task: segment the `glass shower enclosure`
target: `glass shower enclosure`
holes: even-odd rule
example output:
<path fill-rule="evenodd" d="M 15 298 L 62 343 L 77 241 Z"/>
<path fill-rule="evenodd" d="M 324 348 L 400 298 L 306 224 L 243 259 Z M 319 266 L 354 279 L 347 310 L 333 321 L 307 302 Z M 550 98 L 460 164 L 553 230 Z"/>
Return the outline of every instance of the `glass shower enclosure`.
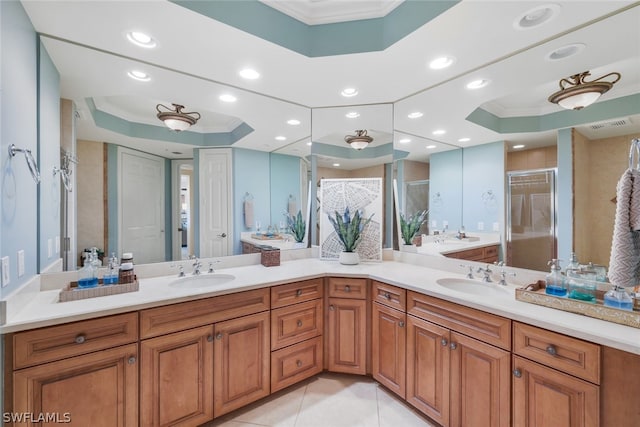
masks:
<path fill-rule="evenodd" d="M 548 261 L 557 257 L 557 243 L 556 186 L 557 168 L 507 172 L 508 189 L 507 194 L 507 265 L 516 267 L 542 271 L 546 271 Z"/>

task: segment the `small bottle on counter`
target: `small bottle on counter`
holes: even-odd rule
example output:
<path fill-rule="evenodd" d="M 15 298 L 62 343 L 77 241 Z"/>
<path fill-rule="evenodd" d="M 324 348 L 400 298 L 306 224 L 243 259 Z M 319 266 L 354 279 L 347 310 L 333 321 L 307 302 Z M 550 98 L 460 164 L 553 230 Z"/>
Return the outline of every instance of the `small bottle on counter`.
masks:
<path fill-rule="evenodd" d="M 85 257 L 83 267 L 79 270 L 78 275 L 78 288 L 83 289 L 96 287 L 98 284 L 98 280 L 96 274 L 96 269 L 91 261 L 91 257 L 89 252 L 85 252 Z"/>
<path fill-rule="evenodd" d="M 630 295 L 627 293 L 623 287 L 616 286 L 614 285 L 612 289 L 606 292 L 604 296 L 604 305 L 606 306 L 630 311 L 633 310 L 634 302 Z"/>
<path fill-rule="evenodd" d="M 129 263 L 134 264 L 133 255 L 133 254 L 129 252 L 126 252 L 122 254 L 120 263 L 121 265 L 127 263 Z"/>
<path fill-rule="evenodd" d="M 133 283 L 135 279 L 134 268 L 132 263 L 122 263 L 120 266 L 118 280 L 120 284 L 126 284 Z"/>
<path fill-rule="evenodd" d="M 567 288 L 565 278 L 561 273 L 560 260 L 556 259 L 552 259 L 548 264 L 551 268 L 550 272 L 545 278 L 546 283 L 545 290 L 545 294 L 561 297 L 567 296 Z"/>
<path fill-rule="evenodd" d="M 117 258 L 115 254 L 116 253 L 112 253 L 111 257 L 109 258 L 108 269 L 103 278 L 103 285 L 109 285 L 118 284 L 119 278 L 119 267 Z"/>

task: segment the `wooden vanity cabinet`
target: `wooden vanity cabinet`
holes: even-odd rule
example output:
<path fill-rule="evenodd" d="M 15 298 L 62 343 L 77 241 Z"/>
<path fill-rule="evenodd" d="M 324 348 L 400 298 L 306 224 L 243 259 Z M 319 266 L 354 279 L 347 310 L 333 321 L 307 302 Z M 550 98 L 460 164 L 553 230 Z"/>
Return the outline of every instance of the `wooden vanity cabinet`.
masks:
<path fill-rule="evenodd" d="M 363 375 L 367 373 L 368 329 L 367 324 L 367 279 L 355 278 L 346 278 L 330 277 L 328 281 L 327 324 L 325 342 L 325 353 L 327 357 L 326 366 L 328 371 Z"/>
<path fill-rule="evenodd" d="M 493 245 L 489 246 L 464 250 L 452 252 L 445 253 L 444 255 L 447 257 L 480 262 L 489 263 L 491 264 L 498 261 L 499 255 L 499 245 Z"/>

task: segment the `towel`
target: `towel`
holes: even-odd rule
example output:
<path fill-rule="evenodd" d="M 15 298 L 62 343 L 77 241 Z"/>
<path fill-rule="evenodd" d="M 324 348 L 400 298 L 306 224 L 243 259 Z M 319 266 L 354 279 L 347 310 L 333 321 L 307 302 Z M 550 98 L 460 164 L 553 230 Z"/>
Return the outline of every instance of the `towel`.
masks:
<path fill-rule="evenodd" d="M 640 177 L 640 171 L 632 168 L 624 172 L 617 185 L 616 210 L 608 276 L 611 283 L 618 286 L 629 287 L 636 286 L 640 281 Z"/>
<path fill-rule="evenodd" d="M 244 214 L 245 228 L 248 229 L 252 229 L 254 225 L 254 208 L 253 201 L 252 199 L 250 200 L 245 200 L 244 203 Z"/>
<path fill-rule="evenodd" d="M 297 204 L 295 200 L 296 199 L 289 199 L 288 204 L 288 212 L 290 215 L 295 217 L 297 214 Z"/>

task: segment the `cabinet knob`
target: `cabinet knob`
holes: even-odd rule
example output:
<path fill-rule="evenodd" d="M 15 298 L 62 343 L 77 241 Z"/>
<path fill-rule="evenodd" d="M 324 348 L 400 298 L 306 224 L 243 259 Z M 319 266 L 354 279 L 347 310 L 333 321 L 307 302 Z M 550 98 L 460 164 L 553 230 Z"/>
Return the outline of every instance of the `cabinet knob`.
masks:
<path fill-rule="evenodd" d="M 557 350 L 555 346 L 553 345 L 548 345 L 546 348 L 546 352 L 550 355 L 554 356 L 557 355 Z"/>
<path fill-rule="evenodd" d="M 81 334 L 75 337 L 75 343 L 80 344 L 84 343 L 86 340 L 86 339 L 85 335 Z"/>
<path fill-rule="evenodd" d="M 443 337 L 442 339 L 441 337 L 441 344 L 442 346 L 446 346 L 448 345 L 448 341 L 447 339 Z"/>
<path fill-rule="evenodd" d="M 297 323 L 297 327 L 301 327 L 303 324 L 302 320 L 298 320 Z"/>
<path fill-rule="evenodd" d="M 518 369 L 517 368 L 513 370 L 513 375 L 517 378 L 521 378 L 522 376 L 522 372 Z"/>
<path fill-rule="evenodd" d="M 296 366 L 299 368 L 302 367 L 303 364 L 301 360 L 297 360 L 296 362 Z"/>
<path fill-rule="evenodd" d="M 349 293 L 350 291 L 350 287 L 349 285 L 345 285 L 344 290 L 345 292 Z"/>
<path fill-rule="evenodd" d="M 207 340 L 208 342 L 212 342 L 214 340 L 213 335 L 209 334 L 208 336 L 207 334 Z"/>
<path fill-rule="evenodd" d="M 223 338 L 223 334 L 219 332 L 220 333 L 217 333 L 215 338 L 217 339 L 215 340 L 221 340 Z"/>
<path fill-rule="evenodd" d="M 129 357 L 127 362 L 131 365 L 136 363 L 136 358 L 135 356 L 131 356 Z"/>
<path fill-rule="evenodd" d="M 296 290 L 296 296 L 298 296 L 298 297 L 302 295 L 302 291 L 303 290 L 300 289 Z"/>
<path fill-rule="evenodd" d="M 403 321 L 399 321 L 399 327 L 403 328 L 405 326 L 405 322 Z"/>
<path fill-rule="evenodd" d="M 335 309 L 334 305 L 330 305 L 329 307 L 330 311 L 334 311 Z"/>
<path fill-rule="evenodd" d="M 451 342 L 450 345 L 450 349 L 452 350 L 456 350 L 457 348 L 457 344 L 455 342 Z"/>
<path fill-rule="evenodd" d="M 390 292 L 389 294 L 388 292 L 384 294 L 384 296 L 387 300 L 391 300 L 391 297 Z"/>

